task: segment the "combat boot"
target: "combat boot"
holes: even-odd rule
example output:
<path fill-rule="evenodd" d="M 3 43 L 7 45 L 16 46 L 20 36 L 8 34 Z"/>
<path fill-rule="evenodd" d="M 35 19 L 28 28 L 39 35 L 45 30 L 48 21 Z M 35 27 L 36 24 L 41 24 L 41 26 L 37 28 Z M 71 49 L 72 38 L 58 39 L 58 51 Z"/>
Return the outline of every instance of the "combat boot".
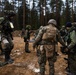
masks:
<path fill-rule="evenodd" d="M 2 62 L 0 63 L 0 67 L 2 67 L 8 64 L 12 64 L 13 62 L 13 60 L 11 59 L 7 60 L 9 61 Z"/>
<path fill-rule="evenodd" d="M 15 61 L 12 59 L 11 60 L 10 53 L 8 50 L 6 53 L 5 51 L 5 63 L 10 64 L 11 64 Z"/>
<path fill-rule="evenodd" d="M 10 60 L 6 61 L 8 64 L 11 64 L 15 61 L 12 59 L 8 59 Z"/>
<path fill-rule="evenodd" d="M 29 50 L 25 50 L 26 53 L 31 53 L 31 51 Z"/>
<path fill-rule="evenodd" d="M 41 66 L 40 69 L 40 75 L 45 75 L 45 67 Z"/>
<path fill-rule="evenodd" d="M 7 62 L 0 62 L 0 67 L 2 67 L 8 64 Z"/>
<path fill-rule="evenodd" d="M 29 49 L 29 43 L 27 41 L 25 44 L 25 52 L 27 53 L 31 53 L 31 51 Z"/>

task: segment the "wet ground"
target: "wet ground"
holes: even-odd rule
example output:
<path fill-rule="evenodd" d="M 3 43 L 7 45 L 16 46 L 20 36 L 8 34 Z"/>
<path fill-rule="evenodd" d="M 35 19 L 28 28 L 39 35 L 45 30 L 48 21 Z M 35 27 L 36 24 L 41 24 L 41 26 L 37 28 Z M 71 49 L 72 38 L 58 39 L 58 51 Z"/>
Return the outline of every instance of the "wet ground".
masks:
<path fill-rule="evenodd" d="M 9 64 L 2 67 L 0 67 L 0 75 L 37 75 L 39 71 L 39 66 L 37 62 L 36 50 L 33 50 L 32 45 L 32 43 L 30 43 L 30 47 L 31 53 L 25 53 L 24 47 L 24 43 L 23 38 L 19 37 L 14 37 L 14 42 L 13 40 L 14 44 L 14 48 L 11 53 L 11 57 L 14 59 L 14 63 L 13 64 Z M 64 57 L 66 57 L 66 55 L 63 55 L 60 51 L 60 47 L 59 49 L 60 44 L 58 47 L 58 51 L 59 57 L 58 55 L 57 60 L 55 64 L 55 75 L 67 75 L 65 69 L 67 65 L 67 61 L 64 60 Z M 45 74 L 48 75 L 48 63 L 47 61 Z M 4 56 L 0 56 L 0 61 L 4 61 Z"/>

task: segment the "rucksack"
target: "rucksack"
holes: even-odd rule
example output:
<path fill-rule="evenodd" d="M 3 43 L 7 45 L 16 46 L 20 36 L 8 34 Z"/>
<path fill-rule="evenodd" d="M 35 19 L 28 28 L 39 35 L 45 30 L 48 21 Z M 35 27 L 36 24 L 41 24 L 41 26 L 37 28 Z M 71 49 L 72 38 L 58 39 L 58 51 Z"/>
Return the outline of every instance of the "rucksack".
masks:
<path fill-rule="evenodd" d="M 57 29 L 51 25 L 49 26 L 47 26 L 45 31 L 43 35 L 43 39 L 49 40 L 49 41 L 53 40 L 54 42 L 56 39 Z"/>

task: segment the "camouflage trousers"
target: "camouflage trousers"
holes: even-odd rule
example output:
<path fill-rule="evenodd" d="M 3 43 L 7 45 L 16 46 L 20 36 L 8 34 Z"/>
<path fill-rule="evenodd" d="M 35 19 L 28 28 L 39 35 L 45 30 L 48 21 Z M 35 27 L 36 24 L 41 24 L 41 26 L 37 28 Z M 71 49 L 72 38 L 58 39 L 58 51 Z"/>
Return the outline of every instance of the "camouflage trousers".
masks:
<path fill-rule="evenodd" d="M 49 75 L 54 75 L 55 70 L 54 69 L 54 63 L 56 59 L 56 56 L 54 55 L 55 49 L 54 51 L 55 47 L 54 49 L 55 46 L 51 45 L 40 45 L 39 48 L 41 53 L 40 54 L 38 58 L 38 62 L 40 67 L 40 75 L 45 75 L 45 66 L 48 59 L 49 67 Z"/>
<path fill-rule="evenodd" d="M 8 61 L 10 59 L 10 55 L 12 48 L 13 50 L 14 45 L 12 41 L 12 38 L 10 37 L 3 36 L 1 40 L 2 49 L 3 49 L 5 56 L 5 61 Z"/>
<path fill-rule="evenodd" d="M 72 54 L 71 52 L 68 56 L 68 65 L 70 72 L 74 74 L 75 75 L 76 75 L 76 53 Z"/>
<path fill-rule="evenodd" d="M 7 48 L 8 50 L 11 49 L 9 50 L 13 49 L 14 45 L 11 37 L 7 36 L 8 37 L 4 36 L 1 38 L 1 41 L 2 49 L 6 50 Z"/>

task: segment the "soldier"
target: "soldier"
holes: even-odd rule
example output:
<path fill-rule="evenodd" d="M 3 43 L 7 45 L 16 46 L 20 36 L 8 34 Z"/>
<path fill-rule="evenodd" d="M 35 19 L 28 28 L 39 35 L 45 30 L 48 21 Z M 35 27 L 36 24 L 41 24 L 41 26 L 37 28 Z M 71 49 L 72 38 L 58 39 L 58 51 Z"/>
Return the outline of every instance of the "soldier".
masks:
<path fill-rule="evenodd" d="M 60 29 L 60 34 L 64 40 L 65 33 L 66 35 L 66 30 L 65 26 L 61 26 L 63 27 Z"/>
<path fill-rule="evenodd" d="M 33 46 L 34 49 L 36 45 L 39 44 L 39 49 L 41 53 L 41 55 L 39 57 L 38 61 L 40 68 L 40 75 L 45 75 L 45 67 L 47 59 L 49 63 L 49 75 L 54 75 L 55 70 L 54 69 L 54 63 L 56 60 L 56 56 L 55 52 L 56 48 L 55 47 L 57 46 L 55 46 L 57 43 L 56 37 L 57 37 L 59 41 L 62 45 L 66 46 L 62 40 L 60 36 L 59 32 L 56 27 L 57 24 L 55 20 L 54 19 L 50 19 L 48 22 L 48 25 L 43 27 L 41 28 L 43 29 L 40 29 L 38 34 L 35 39 L 35 43 L 34 41 Z"/>
<path fill-rule="evenodd" d="M 0 48 L 1 52 L 0 55 L 3 55 L 4 53 L 4 52 L 1 45 L 1 26 L 2 28 L 1 23 L 4 19 L 3 17 L 0 17 Z"/>
<path fill-rule="evenodd" d="M 23 28 L 22 27 L 21 38 L 24 38 L 25 34 L 25 29 Z"/>
<path fill-rule="evenodd" d="M 25 43 L 25 51 L 26 53 L 30 53 L 31 51 L 29 49 L 29 45 L 30 35 L 31 31 L 30 33 L 31 26 L 29 25 L 27 25 L 25 31 L 24 41 Z"/>
<path fill-rule="evenodd" d="M 65 37 L 67 42 L 67 48 L 69 48 L 64 50 L 68 52 L 68 65 L 66 69 L 68 73 L 68 75 L 76 75 L 76 28 L 72 26 L 73 25 L 69 22 L 67 22 L 66 27 L 66 28 L 68 32 L 67 36 Z"/>
<path fill-rule="evenodd" d="M 12 41 L 13 40 L 12 31 L 13 33 L 13 28 L 14 28 L 12 20 L 15 15 L 16 14 L 12 11 L 11 11 L 7 13 L 4 19 L 1 24 L 2 25 L 1 32 L 1 41 L 2 49 L 4 50 L 5 60 L 5 61 L 2 66 L 6 64 L 13 63 L 13 59 L 11 59 L 10 55 L 12 48 L 13 50 L 14 45 Z"/>

